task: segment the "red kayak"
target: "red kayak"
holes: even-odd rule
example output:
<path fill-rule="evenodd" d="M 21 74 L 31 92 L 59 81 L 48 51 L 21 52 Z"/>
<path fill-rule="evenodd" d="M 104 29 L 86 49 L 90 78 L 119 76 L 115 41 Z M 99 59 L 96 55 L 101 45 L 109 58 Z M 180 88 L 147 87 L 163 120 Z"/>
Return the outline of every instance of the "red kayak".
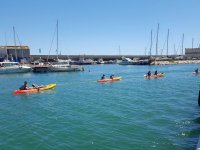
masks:
<path fill-rule="evenodd" d="M 149 75 L 144 75 L 145 78 L 157 78 L 164 77 L 166 75 L 164 73 L 160 73 L 156 75 L 147 76 Z"/>
<path fill-rule="evenodd" d="M 97 80 L 97 82 L 109 82 L 118 81 L 122 79 L 121 75 L 120 77 L 116 77 L 112 79 L 107 79 Z"/>
<path fill-rule="evenodd" d="M 193 72 L 193 74 L 200 74 L 200 71 L 196 72 Z"/>

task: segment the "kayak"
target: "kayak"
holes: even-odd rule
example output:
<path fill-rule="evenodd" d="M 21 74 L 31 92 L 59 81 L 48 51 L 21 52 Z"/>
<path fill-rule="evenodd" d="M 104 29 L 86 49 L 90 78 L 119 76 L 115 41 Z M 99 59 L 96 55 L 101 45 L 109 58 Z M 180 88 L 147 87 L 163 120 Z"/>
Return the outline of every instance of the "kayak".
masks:
<path fill-rule="evenodd" d="M 151 75 L 150 77 L 145 74 L 144 77 L 147 78 L 155 78 L 164 77 L 166 75 L 164 73 L 160 73 L 156 75 Z"/>
<path fill-rule="evenodd" d="M 120 77 L 115 77 L 112 79 L 107 79 L 97 80 L 97 82 L 109 82 L 118 81 L 122 79 L 121 75 Z"/>
<path fill-rule="evenodd" d="M 200 70 L 199 72 L 193 72 L 193 74 L 200 74 Z"/>
<path fill-rule="evenodd" d="M 13 91 L 13 94 L 20 94 L 33 93 L 37 92 L 51 89 L 55 87 L 57 85 L 55 84 L 48 84 L 50 85 L 46 85 L 38 88 L 33 88 L 26 90 L 17 90 Z"/>

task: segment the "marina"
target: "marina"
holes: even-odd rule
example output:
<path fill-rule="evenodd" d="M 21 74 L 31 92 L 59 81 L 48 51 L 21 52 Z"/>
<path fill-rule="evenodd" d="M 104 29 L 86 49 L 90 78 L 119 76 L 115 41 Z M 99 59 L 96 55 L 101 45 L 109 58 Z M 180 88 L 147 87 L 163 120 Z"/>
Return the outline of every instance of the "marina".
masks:
<path fill-rule="evenodd" d="M 113 146 L 117 149 L 132 149 L 133 146 L 136 149 L 159 149 L 166 150 L 171 149 L 175 150 L 186 149 L 195 149 L 198 140 L 199 116 L 200 109 L 197 105 L 198 87 L 200 80 L 199 76 L 192 73 L 194 69 L 199 67 L 199 64 L 166 65 L 164 66 L 139 66 L 131 65 L 125 66 L 113 65 L 93 65 L 85 66 L 85 72 L 61 72 L 41 74 L 28 73 L 22 74 L 2 74 L 0 83 L 4 88 L 1 92 L 1 103 L 0 108 L 1 116 L 0 135 L 3 140 L 1 144 L 1 149 L 16 149 L 18 146 L 22 149 L 42 149 L 48 147 L 51 149 L 69 149 L 73 147 L 73 149 L 95 149 L 101 147 L 101 149 L 108 149 Z M 12 91 L 18 88 L 26 80 L 30 86 L 32 83 L 45 85 L 50 83 L 56 83 L 57 85 L 54 89 L 33 94 L 17 95 L 13 95 Z M 121 81 L 106 83 L 97 83 L 96 81 L 102 74 L 104 72 L 107 78 L 111 74 L 119 75 L 123 77 Z M 143 76 L 146 70 L 158 70 L 167 74 L 162 78 L 156 79 L 145 79 Z"/>
<path fill-rule="evenodd" d="M 138 1 L 128 0 L 119 1 L 111 0 L 89 0 L 83 1 L 61 0 L 43 1 L 39 0 L 29 1 L 22 0 L 18 1 L 7 0 L 0 2 L 2 6 L 0 10 L 1 17 L 0 42 L 0 150 L 196 150 L 200 150 L 200 29 L 200 22 L 198 18 L 200 1 L 190 1 L 186 0 L 176 1 L 163 0 L 159 1 L 142 0 Z"/>

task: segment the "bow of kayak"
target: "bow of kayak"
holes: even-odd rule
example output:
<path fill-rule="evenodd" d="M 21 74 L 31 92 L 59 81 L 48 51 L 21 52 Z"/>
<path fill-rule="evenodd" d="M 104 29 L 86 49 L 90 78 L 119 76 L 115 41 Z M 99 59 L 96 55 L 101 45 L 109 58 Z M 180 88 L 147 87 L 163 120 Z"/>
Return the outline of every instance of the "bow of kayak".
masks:
<path fill-rule="evenodd" d="M 193 74 L 200 74 L 200 70 L 199 72 L 193 72 Z"/>
<path fill-rule="evenodd" d="M 97 80 L 97 82 L 109 82 L 118 81 L 122 79 L 121 75 L 120 77 L 116 77 L 112 79 L 107 79 Z"/>
<path fill-rule="evenodd" d="M 55 87 L 57 85 L 55 84 L 48 84 L 50 85 L 46 85 L 38 88 L 33 88 L 26 90 L 17 90 L 13 91 L 13 94 L 21 94 L 32 93 L 42 91 L 51 89 Z"/>

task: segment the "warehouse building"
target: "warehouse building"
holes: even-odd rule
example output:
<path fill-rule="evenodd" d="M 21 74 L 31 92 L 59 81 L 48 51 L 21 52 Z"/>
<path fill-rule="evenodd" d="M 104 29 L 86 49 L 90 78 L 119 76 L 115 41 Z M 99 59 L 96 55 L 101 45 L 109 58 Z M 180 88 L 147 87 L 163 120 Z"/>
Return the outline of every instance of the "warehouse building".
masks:
<path fill-rule="evenodd" d="M 190 58 L 200 58 L 200 48 L 186 48 L 185 51 L 185 57 Z"/>
<path fill-rule="evenodd" d="M 7 59 L 11 61 L 24 62 L 29 62 L 30 58 L 30 50 L 28 46 L 0 46 L 0 61 L 6 60 Z"/>

